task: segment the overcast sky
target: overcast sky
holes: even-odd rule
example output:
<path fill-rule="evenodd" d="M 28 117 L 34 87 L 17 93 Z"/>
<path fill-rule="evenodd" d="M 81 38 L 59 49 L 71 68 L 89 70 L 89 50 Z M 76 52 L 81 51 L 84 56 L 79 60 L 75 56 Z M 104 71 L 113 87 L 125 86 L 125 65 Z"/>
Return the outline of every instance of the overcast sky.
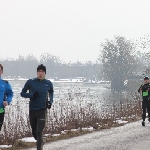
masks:
<path fill-rule="evenodd" d="M 0 57 L 7 58 L 5 57 L 18 58 L 19 54 L 25 56 L 29 54 L 32 54 L 38 57 L 43 53 L 49 53 L 58 56 L 62 59 L 67 62 L 72 61 L 70 62 L 81 61 L 83 62 L 88 61 L 95 61 L 100 53 L 100 47 L 101 43 L 105 41 L 105 39 L 113 39 L 115 35 L 120 35 L 124 36 L 128 39 L 137 39 L 145 34 L 150 34 L 150 0 L 8 0 L 0 0 Z"/>

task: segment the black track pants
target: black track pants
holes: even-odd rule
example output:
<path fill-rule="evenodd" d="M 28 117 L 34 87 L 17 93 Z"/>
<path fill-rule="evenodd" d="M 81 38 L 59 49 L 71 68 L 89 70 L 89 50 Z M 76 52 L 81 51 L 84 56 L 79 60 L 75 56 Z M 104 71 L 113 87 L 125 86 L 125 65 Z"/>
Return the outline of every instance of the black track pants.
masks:
<path fill-rule="evenodd" d="M 4 118 L 4 114 L 6 113 L 2 112 L 4 113 L 0 113 L 0 132 L 3 124 Z"/>
<path fill-rule="evenodd" d="M 46 123 L 46 120 L 47 110 L 30 110 L 29 113 L 30 123 L 32 130 L 32 134 L 35 139 L 36 141 L 37 139 L 37 150 L 41 150 L 43 143 L 42 133 Z"/>
<path fill-rule="evenodd" d="M 148 117 L 150 117 L 150 100 L 143 100 L 142 103 L 142 108 L 143 112 L 142 113 L 142 118 L 144 122 L 146 117 L 146 112 L 148 112 Z"/>

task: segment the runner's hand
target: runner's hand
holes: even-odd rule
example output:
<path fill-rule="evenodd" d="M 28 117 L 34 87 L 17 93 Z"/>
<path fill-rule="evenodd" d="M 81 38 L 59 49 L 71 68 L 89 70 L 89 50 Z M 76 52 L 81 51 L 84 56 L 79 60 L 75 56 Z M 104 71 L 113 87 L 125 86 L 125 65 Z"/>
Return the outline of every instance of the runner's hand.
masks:
<path fill-rule="evenodd" d="M 47 105 L 48 110 L 49 109 L 51 108 L 51 104 L 49 102 Z"/>
<path fill-rule="evenodd" d="M 5 107 L 9 104 L 8 103 L 7 101 L 3 101 L 4 108 Z"/>

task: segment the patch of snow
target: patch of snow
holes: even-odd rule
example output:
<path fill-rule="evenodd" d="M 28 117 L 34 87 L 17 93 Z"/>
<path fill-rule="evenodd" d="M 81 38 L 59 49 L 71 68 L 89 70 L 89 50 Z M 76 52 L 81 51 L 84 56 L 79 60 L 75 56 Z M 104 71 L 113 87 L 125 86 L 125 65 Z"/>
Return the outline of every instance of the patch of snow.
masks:
<path fill-rule="evenodd" d="M 66 134 L 66 132 L 65 131 L 61 131 L 61 134 Z"/>
<path fill-rule="evenodd" d="M 119 124 L 124 124 L 128 123 L 128 121 L 124 121 L 120 119 L 121 120 L 117 120 L 115 121 Z"/>
<path fill-rule="evenodd" d="M 18 139 L 24 142 L 36 142 L 36 140 L 32 137 L 24 137 L 26 138 Z"/>
<path fill-rule="evenodd" d="M 92 127 L 88 127 L 86 128 L 82 128 L 83 131 L 93 131 L 95 129 Z"/>
<path fill-rule="evenodd" d="M 69 130 L 64 130 L 64 132 L 67 132 L 71 130 Z"/>
<path fill-rule="evenodd" d="M 51 136 L 51 134 L 45 134 L 42 136 L 46 137 Z"/>
<path fill-rule="evenodd" d="M 73 132 L 79 131 L 79 129 L 71 129 L 72 133 Z"/>
<path fill-rule="evenodd" d="M 12 145 L 0 145 L 0 148 L 8 148 L 12 147 Z"/>
<path fill-rule="evenodd" d="M 121 117 L 121 119 L 126 119 L 128 117 Z"/>
<path fill-rule="evenodd" d="M 59 136 L 61 135 L 59 134 L 53 134 L 52 136 L 54 137 Z"/>

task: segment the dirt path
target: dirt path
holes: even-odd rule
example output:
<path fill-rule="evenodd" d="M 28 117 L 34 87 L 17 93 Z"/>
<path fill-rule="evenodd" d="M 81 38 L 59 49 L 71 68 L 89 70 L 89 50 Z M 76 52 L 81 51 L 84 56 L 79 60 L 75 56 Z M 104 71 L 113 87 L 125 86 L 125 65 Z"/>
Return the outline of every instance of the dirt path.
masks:
<path fill-rule="evenodd" d="M 137 121 L 137 122 L 127 124 L 123 126 L 113 128 L 109 129 L 101 130 L 103 131 L 98 131 L 88 134 L 77 137 L 72 138 L 58 141 L 50 143 L 45 144 L 44 146 L 44 150 L 143 150 L 150 149 L 150 123 L 148 122 L 146 122 L 146 126 L 144 127 L 141 126 L 141 121 Z M 36 148 L 32 148 L 30 149 L 25 149 L 28 150 L 36 150 Z"/>

